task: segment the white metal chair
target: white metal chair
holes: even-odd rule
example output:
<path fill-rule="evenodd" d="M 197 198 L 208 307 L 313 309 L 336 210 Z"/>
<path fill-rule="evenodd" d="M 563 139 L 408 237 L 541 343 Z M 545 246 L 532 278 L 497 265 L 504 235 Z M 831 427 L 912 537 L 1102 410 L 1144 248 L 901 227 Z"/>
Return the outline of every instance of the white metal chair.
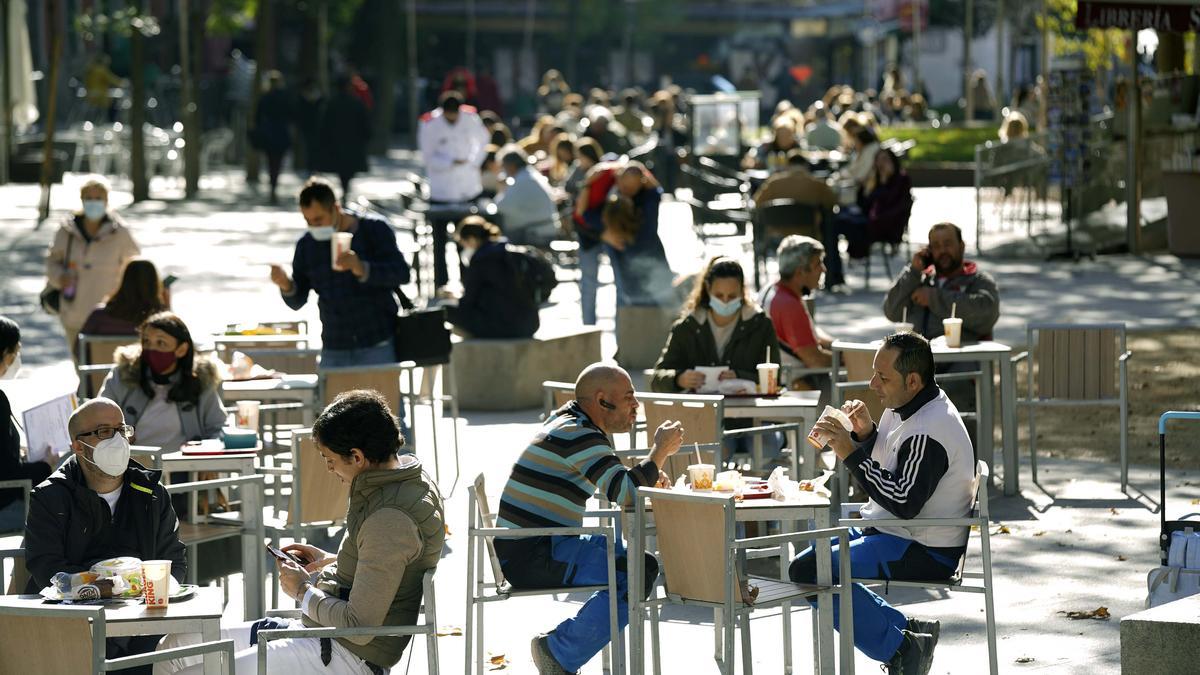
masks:
<path fill-rule="evenodd" d="M 853 674 L 854 667 L 850 556 L 839 556 L 839 583 L 826 585 L 804 584 L 745 574 L 739 571 L 746 549 L 783 546 L 793 542 L 837 537 L 840 550 L 846 550 L 849 540 L 849 528 L 839 527 L 742 539 L 736 539 L 735 497 L 640 487 L 635 513 L 635 538 L 643 537 L 646 520 L 646 497 L 651 501 L 667 596 L 636 602 L 638 582 L 631 592 L 636 607 L 630 610 L 631 616 L 642 617 L 641 608 L 656 608 L 669 603 L 707 607 L 714 612 L 715 659 L 722 674 L 731 675 L 735 672 L 735 626 L 741 629 L 743 673 L 752 672 L 749 618 L 752 611 L 776 607 L 783 608 L 785 663 L 791 664 L 791 632 L 790 615 L 792 602 L 817 598 L 822 602 L 831 602 L 833 593 L 839 595 L 841 622 L 841 672 Z M 746 603 L 742 588 L 743 581 L 758 587 L 758 596 Z M 657 622 L 657 613 L 651 611 L 651 622 Z M 814 612 L 814 632 L 818 629 Z"/>
<path fill-rule="evenodd" d="M 487 604 L 521 597 L 609 591 L 610 643 L 604 650 L 604 673 L 624 673 L 624 657 L 612 658 L 613 645 L 620 645 L 620 632 L 618 627 L 614 529 L 611 524 L 579 527 L 556 527 L 515 529 L 496 527 L 496 513 L 489 508 L 484 475 L 480 474 L 468 488 L 467 579 L 468 590 L 466 604 L 464 673 L 482 675 L 484 643 L 484 609 Z M 608 584 L 602 585 L 529 589 L 514 589 L 506 580 L 493 544 L 495 538 L 512 539 L 547 536 L 579 536 L 589 534 L 604 536 L 607 542 Z M 596 517 L 611 519 L 620 512 L 589 512 Z M 486 582 L 484 559 L 490 563 L 493 581 Z"/>
<path fill-rule="evenodd" d="M 258 674 L 265 675 L 272 672 L 268 667 L 268 643 L 273 640 L 297 638 L 320 638 L 381 637 L 425 636 L 427 656 L 427 672 L 432 675 L 439 672 L 437 637 L 437 620 L 434 579 L 436 568 L 425 571 L 423 578 L 423 599 L 421 611 L 424 621 L 411 626 L 389 626 L 346 628 L 318 627 L 314 628 L 259 630 L 258 635 Z M 302 611 L 297 610 L 275 610 L 268 612 L 268 616 L 299 618 Z"/>
<path fill-rule="evenodd" d="M 1028 409 L 1031 467 L 1034 483 L 1038 482 L 1035 417 L 1037 408 L 1045 406 L 1114 406 L 1119 408 L 1121 480 L 1122 491 L 1128 487 L 1128 382 L 1127 363 L 1132 354 L 1127 348 L 1125 323 L 1068 324 L 1064 323 L 1032 323 L 1027 325 L 1027 344 L 1030 350 L 1012 357 L 1012 363 L 1028 360 L 1027 397 L 1016 402 Z M 1034 366 L 1037 370 L 1035 395 Z"/>
<path fill-rule="evenodd" d="M 104 606 L 35 606 L 0 606 L 0 653 L 6 654 L 4 672 L 18 672 L 39 675 L 52 675 L 60 673 L 102 673 L 158 663 L 172 659 L 216 653 L 223 654 L 222 672 L 232 674 L 234 643 L 233 639 L 205 642 L 191 646 L 163 650 L 141 655 L 106 660 L 106 631 Z M 51 645 L 46 642 L 49 636 L 53 636 Z M 41 644 L 44 648 L 30 648 Z"/>
<path fill-rule="evenodd" d="M 986 627 L 991 675 L 996 675 L 998 671 L 996 639 L 996 623 L 994 606 L 989 526 L 990 522 L 988 502 L 989 468 L 985 461 L 977 460 L 977 471 L 973 485 L 976 496 L 975 504 L 969 514 L 961 518 L 867 519 L 847 517 L 863 508 L 863 503 L 842 504 L 843 516 L 839 523 L 846 527 L 882 526 L 901 527 L 912 529 L 949 526 L 978 527 L 980 535 L 981 567 L 980 571 L 966 571 L 967 554 L 963 556 L 955 575 L 948 580 L 915 581 L 854 578 L 854 582 L 869 585 L 885 584 L 891 587 L 908 587 L 942 589 L 954 592 L 980 593 L 984 595 Z"/>

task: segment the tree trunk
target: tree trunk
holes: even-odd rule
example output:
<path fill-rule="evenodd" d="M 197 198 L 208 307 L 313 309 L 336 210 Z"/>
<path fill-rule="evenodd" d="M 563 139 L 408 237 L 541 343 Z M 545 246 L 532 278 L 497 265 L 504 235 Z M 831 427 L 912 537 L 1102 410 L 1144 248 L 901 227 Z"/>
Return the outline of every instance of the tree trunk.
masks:
<path fill-rule="evenodd" d="M 198 18 L 192 15 L 193 0 L 179 0 L 180 25 L 181 96 L 184 142 L 184 153 L 185 195 L 189 199 L 195 197 L 199 189 L 201 144 L 199 127 L 200 121 L 192 47 L 194 24 Z"/>
<path fill-rule="evenodd" d="M 149 199 L 149 182 L 146 168 L 144 124 L 145 120 L 145 84 L 144 73 L 145 39 L 141 31 L 134 27 L 131 32 L 131 101 L 130 114 L 131 136 L 131 157 L 130 170 L 133 189 L 133 200 L 137 202 Z M 143 11 L 143 0 L 127 0 L 127 6 L 133 9 L 140 15 Z"/>
<path fill-rule="evenodd" d="M 270 0 L 259 0 L 257 3 L 255 21 L 255 65 L 247 117 L 247 129 L 253 129 L 257 118 L 257 108 L 261 94 L 262 73 L 273 67 L 273 59 L 268 57 L 269 46 L 267 36 L 269 22 L 273 20 L 270 8 Z M 260 153 L 248 146 L 244 161 L 247 185 L 257 185 L 260 178 Z"/>
<path fill-rule="evenodd" d="M 59 25 L 60 0 L 50 0 L 47 6 L 46 19 L 47 23 L 52 29 L 50 57 L 50 73 L 47 85 L 48 98 L 44 123 L 46 131 L 43 147 L 43 157 L 40 177 L 41 189 L 41 198 L 39 206 L 39 223 L 49 218 L 50 204 L 51 181 L 53 170 L 53 144 L 56 126 L 58 83 L 61 68 L 62 40 L 63 31 Z"/>
<path fill-rule="evenodd" d="M 11 152 L 12 130 L 12 116 L 10 70 L 8 67 L 0 67 L 0 185 L 8 184 L 9 163 Z M 8 18 L 9 0 L 0 0 L 0 35 L 3 41 L 3 48 L 7 51 L 3 55 L 3 62 L 7 64 L 8 55 L 11 51 L 8 42 L 9 31 Z"/>
<path fill-rule="evenodd" d="M 385 0 L 379 13 L 380 20 L 373 29 L 376 44 L 381 47 L 377 52 L 376 67 L 375 98 L 376 104 L 374 124 L 374 131 L 372 135 L 372 153 L 379 155 L 385 155 L 391 143 L 391 136 L 395 114 L 395 86 L 401 75 L 399 71 L 401 42 L 391 34 L 401 22 L 402 16 L 399 3 L 403 0 Z"/>

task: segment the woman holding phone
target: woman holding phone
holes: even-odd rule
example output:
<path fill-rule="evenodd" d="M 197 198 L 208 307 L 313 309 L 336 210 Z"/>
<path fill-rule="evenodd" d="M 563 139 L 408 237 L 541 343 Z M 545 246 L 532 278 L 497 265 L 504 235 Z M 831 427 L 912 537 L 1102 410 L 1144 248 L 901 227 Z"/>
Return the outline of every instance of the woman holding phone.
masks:
<path fill-rule="evenodd" d="M 387 401 L 378 392 L 359 390 L 342 394 L 322 412 L 313 425 L 313 442 L 327 469 L 350 487 L 345 536 L 336 554 L 299 542 L 273 550 L 282 590 L 301 605 L 301 619 L 269 618 L 222 628 L 222 638 L 235 640 L 235 672 L 239 675 L 257 673 L 257 649 L 251 638 L 260 629 L 316 627 L 340 628 L 414 625 L 421 608 L 424 572 L 437 566 L 446 534 L 441 496 L 414 454 L 400 454 L 404 441 Z M 329 675 L 365 675 L 385 672 L 399 661 L 411 638 L 407 636 L 320 639 L 282 639 L 268 643 L 271 672 L 320 672 Z M 156 673 L 200 673 L 200 657 L 191 657 L 156 666 Z M 199 635 L 170 635 L 159 647 L 165 649 L 199 642 Z"/>

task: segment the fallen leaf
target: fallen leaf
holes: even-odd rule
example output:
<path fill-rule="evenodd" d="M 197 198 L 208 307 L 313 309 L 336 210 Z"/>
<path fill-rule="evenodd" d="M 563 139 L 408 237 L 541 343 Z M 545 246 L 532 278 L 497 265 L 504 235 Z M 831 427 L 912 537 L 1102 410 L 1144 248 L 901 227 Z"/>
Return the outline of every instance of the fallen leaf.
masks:
<path fill-rule="evenodd" d="M 1007 534 L 1011 534 L 1011 531 L 1008 526 L 1004 525 L 1000 525 L 995 532 L 992 532 L 993 535 Z"/>
<path fill-rule="evenodd" d="M 435 634 L 439 637 L 450 636 L 463 636 L 463 630 L 461 627 L 453 626 L 444 626 Z"/>
<path fill-rule="evenodd" d="M 1118 510 L 1114 507 L 1110 507 L 1110 513 L 1113 515 L 1119 515 L 1119 514 Z"/>
<path fill-rule="evenodd" d="M 1038 531 L 1033 534 L 1034 537 L 1040 537 L 1045 535 L 1047 533 L 1044 531 Z"/>
<path fill-rule="evenodd" d="M 1088 611 L 1079 610 L 1073 611 L 1059 611 L 1058 613 L 1063 615 L 1072 620 L 1090 619 L 1103 620 L 1108 620 L 1111 615 L 1106 607 L 1101 606 L 1094 610 Z"/>
<path fill-rule="evenodd" d="M 1035 661 L 1034 657 L 1023 656 L 1016 659 L 1016 663 L 1031 663 Z"/>
<path fill-rule="evenodd" d="M 507 659 L 505 654 L 495 654 L 489 656 L 488 661 L 490 665 L 489 670 L 493 671 L 506 669 L 509 662 Z"/>
<path fill-rule="evenodd" d="M 1192 499 L 1191 502 L 1194 505 L 1200 504 L 1200 499 Z"/>
<path fill-rule="evenodd" d="M 1122 555 L 1118 555 L 1116 559 L 1119 561 L 1127 561 L 1127 557 Z"/>
<path fill-rule="evenodd" d="M 1067 529 L 1066 531 L 1065 529 L 1065 534 L 1069 534 L 1073 532 L 1073 530 L 1071 529 Z"/>

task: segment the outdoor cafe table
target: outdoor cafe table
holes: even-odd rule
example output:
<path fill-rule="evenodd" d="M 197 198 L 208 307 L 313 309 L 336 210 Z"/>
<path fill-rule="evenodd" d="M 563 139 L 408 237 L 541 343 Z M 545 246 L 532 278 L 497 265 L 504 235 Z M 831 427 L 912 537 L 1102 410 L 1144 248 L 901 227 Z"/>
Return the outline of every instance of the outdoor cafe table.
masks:
<path fill-rule="evenodd" d="M 1015 368 L 1011 361 L 1012 348 L 999 342 L 987 341 L 964 343 L 958 348 L 947 347 L 943 336 L 929 341 L 935 362 L 942 363 L 979 362 L 982 380 L 979 384 L 978 411 L 977 456 L 991 464 L 994 456 L 994 443 L 993 434 L 995 405 L 993 385 L 995 368 L 999 370 L 1000 385 L 1001 424 L 1004 472 L 1001 480 L 1005 495 L 1015 495 L 1019 488 L 1019 464 L 1017 452 L 1017 430 Z M 876 351 L 881 342 L 857 343 L 837 340 L 831 345 L 835 351 Z"/>
<path fill-rule="evenodd" d="M 735 522 L 754 522 L 779 521 L 785 532 L 799 532 L 795 525 L 800 522 L 811 522 L 811 529 L 825 529 L 836 525 L 835 511 L 840 512 L 840 503 L 812 493 L 802 493 L 799 497 L 785 501 L 770 499 L 743 500 L 736 503 Z M 627 560 L 628 569 L 630 632 L 629 644 L 631 669 L 629 675 L 641 675 L 644 667 L 645 639 L 643 622 L 644 612 L 644 565 L 645 539 L 636 535 L 647 532 L 646 524 L 635 523 L 631 531 Z M 832 603 L 823 603 L 815 610 L 818 614 L 818 639 L 814 641 L 817 672 L 826 675 L 834 672 L 835 658 Z M 827 585 L 832 584 L 831 541 L 827 536 L 814 541 L 817 557 L 817 584 Z M 780 578 L 787 581 L 786 570 L 790 562 L 787 546 L 779 548 Z M 652 514 L 650 505 L 647 499 L 646 514 Z M 703 494 L 723 495 L 718 491 Z M 739 564 L 744 564 L 744 557 L 739 557 Z"/>
<path fill-rule="evenodd" d="M 805 432 L 815 424 L 819 415 L 818 404 L 820 392 L 814 391 L 785 391 L 776 397 L 754 396 L 725 396 L 723 404 L 723 415 L 725 419 L 751 419 L 754 426 L 758 426 L 767 422 L 798 423 Z M 753 467 L 760 470 L 764 464 L 762 454 L 762 435 L 755 435 L 753 439 Z M 793 478 L 799 478 L 799 453 L 803 448 L 793 448 Z M 816 475 L 815 456 L 814 461 L 803 468 L 811 474 L 802 477 L 811 477 Z"/>
<path fill-rule="evenodd" d="M 171 600 L 166 610 L 148 609 L 137 600 L 105 606 L 105 629 L 107 637 L 199 633 L 206 642 L 220 639 L 220 622 L 224 607 L 224 592 L 218 587 L 199 587 L 191 598 L 180 600 Z M 38 595 L 0 595 L 0 605 L 8 607 L 33 607 L 47 605 L 45 599 Z M 216 675 L 223 672 L 221 665 L 222 656 L 219 652 L 203 656 L 205 675 Z M 39 648 L 53 648 L 53 636 L 47 636 L 48 642 Z"/>
<path fill-rule="evenodd" d="M 314 374 L 286 374 L 278 377 L 262 379 L 227 381 L 222 382 L 222 390 L 223 398 L 228 401 L 245 400 L 258 400 L 264 402 L 273 402 L 299 400 L 307 404 L 302 410 L 303 422 L 306 427 L 311 426 L 314 418 L 314 412 L 318 406 L 318 376 Z"/>

